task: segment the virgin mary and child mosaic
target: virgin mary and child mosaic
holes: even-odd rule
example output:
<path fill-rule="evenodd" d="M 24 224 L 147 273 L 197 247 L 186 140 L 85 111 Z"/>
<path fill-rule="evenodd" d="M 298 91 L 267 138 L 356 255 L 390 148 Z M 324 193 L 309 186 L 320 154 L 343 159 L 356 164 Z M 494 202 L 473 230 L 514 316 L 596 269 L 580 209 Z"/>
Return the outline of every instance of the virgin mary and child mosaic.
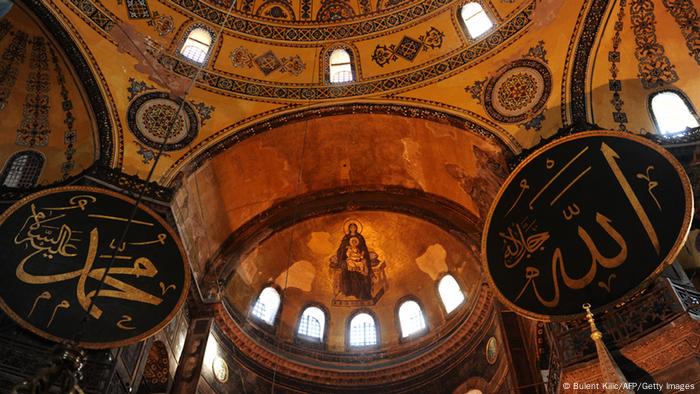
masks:
<path fill-rule="evenodd" d="M 335 255 L 330 257 L 330 267 L 333 280 L 334 292 L 334 298 L 332 304 L 336 306 L 367 306 L 374 305 L 384 293 L 386 285 L 385 264 L 374 251 L 370 250 L 362 234 L 362 224 L 356 220 L 349 220 L 344 225 L 345 234 L 342 239 Z"/>

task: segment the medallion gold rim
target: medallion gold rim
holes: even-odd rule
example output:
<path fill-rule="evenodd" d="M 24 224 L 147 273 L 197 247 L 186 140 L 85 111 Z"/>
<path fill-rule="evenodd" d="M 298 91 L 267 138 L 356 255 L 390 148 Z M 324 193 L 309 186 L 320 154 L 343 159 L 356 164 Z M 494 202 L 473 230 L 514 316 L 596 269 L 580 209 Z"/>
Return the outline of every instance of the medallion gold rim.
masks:
<path fill-rule="evenodd" d="M 182 308 L 190 289 L 191 277 L 189 262 L 178 234 L 162 217 L 150 208 L 140 203 L 138 207 L 157 220 L 165 229 L 174 240 L 182 257 L 184 271 L 183 290 L 173 310 L 158 324 L 149 330 L 130 338 L 118 341 L 108 342 L 78 342 L 79 346 L 89 349 L 106 349 L 127 346 L 139 342 L 156 334 L 166 326 Z M 46 189 L 26 196 L 16 202 L 0 215 L 0 227 L 7 218 L 29 202 L 47 195 L 68 191 L 84 191 L 105 194 L 125 201 L 134 206 L 136 201 L 130 197 L 111 190 L 92 186 L 80 186 L 72 185 Z M 41 337 L 58 343 L 70 341 L 70 339 L 53 335 L 39 329 L 18 315 L 5 303 L 4 299 L 0 296 L 0 308 L 18 324 L 23 328 Z"/>
<path fill-rule="evenodd" d="M 597 130 L 579 133 L 561 138 L 551 142 L 533 152 L 526 158 L 509 174 L 496 195 L 487 215 L 482 232 L 481 245 L 481 265 L 487 280 L 499 301 L 515 312 L 530 319 L 547 322 L 558 322 L 574 320 L 585 316 L 585 311 L 576 314 L 556 315 L 548 315 L 532 312 L 516 305 L 505 297 L 495 283 L 491 275 L 486 254 L 487 250 L 486 244 L 493 214 L 504 192 L 514 179 L 526 165 L 544 153 L 559 145 L 573 140 L 596 136 L 628 139 L 645 145 L 663 156 L 676 170 L 684 192 L 685 211 L 682 225 L 675 242 L 662 262 L 638 285 L 634 287 L 615 300 L 596 307 L 594 311 L 607 311 L 612 307 L 628 300 L 655 280 L 667 266 L 671 265 L 683 246 L 689 233 L 691 220 L 694 213 L 694 205 L 692 189 L 687 174 L 678 160 L 664 147 L 640 135 L 608 130 Z"/>

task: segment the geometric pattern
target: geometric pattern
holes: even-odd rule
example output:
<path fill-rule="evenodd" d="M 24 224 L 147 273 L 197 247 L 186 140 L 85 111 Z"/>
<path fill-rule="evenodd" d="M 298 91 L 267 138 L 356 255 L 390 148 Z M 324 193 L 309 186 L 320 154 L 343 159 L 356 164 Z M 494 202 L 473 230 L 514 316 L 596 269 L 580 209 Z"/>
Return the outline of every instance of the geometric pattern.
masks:
<path fill-rule="evenodd" d="M 544 106 L 551 92 L 552 84 L 551 74 L 547 67 L 538 60 L 524 58 L 510 63 L 500 70 L 498 75 L 490 79 L 486 86 L 484 94 L 484 105 L 488 114 L 496 120 L 507 123 L 515 123 L 523 121 L 541 110 Z"/>
<path fill-rule="evenodd" d="M 195 110 L 189 102 L 183 102 L 180 98 L 174 99 L 170 98 L 169 94 L 164 92 L 150 92 L 139 96 L 130 103 L 127 112 L 127 122 L 130 129 L 140 142 L 151 148 L 169 151 L 182 149 L 194 140 L 199 130 L 199 122 Z"/>
<path fill-rule="evenodd" d="M 255 57 L 255 62 L 260 70 L 264 75 L 268 75 L 273 71 L 281 67 L 282 64 L 280 60 L 276 57 L 272 51 L 269 51 L 256 58 Z"/>
<path fill-rule="evenodd" d="M 75 153 L 75 144 L 77 140 L 77 132 L 74 127 L 75 118 L 73 114 L 73 104 L 69 97 L 69 93 L 66 87 L 66 79 L 58 62 L 57 57 L 53 49 L 49 47 L 51 58 L 57 77 L 60 88 L 60 92 L 62 100 L 62 108 L 64 112 L 64 122 L 65 127 L 64 136 L 64 144 L 66 147 L 64 152 L 65 160 L 61 166 L 62 178 L 67 179 L 75 165 L 73 157 Z"/>
<path fill-rule="evenodd" d="M 306 66 L 302 59 L 297 55 L 290 57 L 284 57 L 280 59 L 271 51 L 269 51 L 260 56 L 257 56 L 244 47 L 238 47 L 232 51 L 229 57 L 235 67 L 246 67 L 250 68 L 256 65 L 261 72 L 266 76 L 276 70 L 284 73 L 288 72 L 296 76 L 300 75 L 303 70 L 305 70 Z"/>
<path fill-rule="evenodd" d="M 371 59 L 381 67 L 393 61 L 397 60 L 398 56 L 410 61 L 413 61 L 421 50 L 426 51 L 430 49 L 440 48 L 443 41 L 444 33 L 433 27 L 431 27 L 425 34 L 420 36 L 418 41 L 405 35 L 398 45 L 391 44 L 388 47 L 383 45 L 377 45 Z"/>
<path fill-rule="evenodd" d="M 27 189 L 35 186 L 44 164 L 44 157 L 38 151 L 28 150 L 15 153 L 6 161 L 0 180 L 0 186 Z"/>
<path fill-rule="evenodd" d="M 132 19 L 149 19 L 151 18 L 147 2 L 146 0 L 125 0 L 129 18 Z"/>
<path fill-rule="evenodd" d="M 572 65 L 570 89 L 569 97 L 571 118 L 572 124 L 579 125 L 585 125 L 587 121 L 586 96 L 587 82 L 586 76 L 587 76 L 589 60 L 596 37 L 604 16 L 609 14 L 605 11 L 611 0 L 592 0 L 588 11 L 583 22 L 583 28 L 578 41 L 574 49 L 574 42 L 576 35 L 572 35 L 572 40 L 569 45 L 569 50 L 574 52 L 573 60 L 568 55 L 564 70 L 568 70 L 570 60 Z M 564 92 L 565 84 L 562 84 L 562 102 L 561 111 L 562 122 L 566 123 L 566 100 Z"/>
<path fill-rule="evenodd" d="M 618 130 L 622 131 L 626 131 L 627 116 L 623 109 L 624 102 L 621 97 L 622 83 L 618 78 L 618 74 L 619 70 L 618 65 L 621 59 L 621 54 L 619 50 L 619 45 L 621 41 L 621 34 L 623 27 L 623 20 L 625 13 L 626 0 L 620 0 L 620 7 L 617 16 L 617 20 L 614 26 L 613 46 L 608 55 L 608 60 L 610 64 L 610 77 L 608 86 L 613 95 L 611 102 L 614 108 L 613 119 L 618 125 Z"/>
<path fill-rule="evenodd" d="M 276 26 L 251 20 L 247 20 L 240 18 L 225 18 L 225 11 L 210 6 L 200 1 L 182 0 L 172 0 L 170 2 L 199 17 L 218 25 L 226 21 L 225 28 L 237 33 L 275 40 L 286 41 L 304 41 L 309 42 L 343 40 L 358 36 L 385 31 L 410 23 L 421 17 L 443 8 L 451 6 L 453 0 L 428 0 L 416 3 L 412 6 L 398 11 L 390 15 L 384 15 L 339 26 L 297 27 Z M 349 13 L 352 9 L 335 9 L 331 10 L 329 5 L 323 14 L 325 18 L 333 18 Z M 86 0 L 71 0 L 75 1 L 88 1 Z M 338 2 L 332 5 L 339 6 Z M 324 20 L 321 16 L 318 20 Z"/>

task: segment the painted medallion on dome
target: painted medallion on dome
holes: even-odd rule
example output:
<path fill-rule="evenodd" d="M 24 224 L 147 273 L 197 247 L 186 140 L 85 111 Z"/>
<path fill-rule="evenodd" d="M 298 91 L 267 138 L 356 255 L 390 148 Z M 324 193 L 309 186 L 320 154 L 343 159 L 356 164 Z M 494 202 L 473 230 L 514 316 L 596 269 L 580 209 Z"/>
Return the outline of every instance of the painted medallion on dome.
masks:
<path fill-rule="evenodd" d="M 163 150 L 170 151 L 180 149 L 189 144 L 197 136 L 199 129 L 199 122 L 195 110 L 190 103 L 184 102 L 180 99 L 172 100 L 166 92 L 150 92 L 137 97 L 130 105 L 127 114 L 128 126 L 140 142 L 152 148 L 157 149 L 163 144 Z"/>
<path fill-rule="evenodd" d="M 499 121 L 507 123 L 516 123 L 531 117 L 543 108 L 551 92 L 552 82 L 551 74 L 546 65 L 533 59 L 520 59 L 505 66 L 496 77 L 489 80 L 486 86 L 484 94 L 484 103 L 486 110 L 491 117 Z"/>

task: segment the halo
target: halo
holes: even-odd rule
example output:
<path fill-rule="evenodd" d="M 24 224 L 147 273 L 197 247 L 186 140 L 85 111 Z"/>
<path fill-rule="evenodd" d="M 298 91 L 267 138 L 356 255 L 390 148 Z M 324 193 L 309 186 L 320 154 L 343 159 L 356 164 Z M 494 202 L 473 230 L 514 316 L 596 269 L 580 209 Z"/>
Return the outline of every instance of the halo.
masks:
<path fill-rule="evenodd" d="M 357 227 L 358 231 L 356 231 L 360 234 L 361 234 L 363 230 L 363 226 L 361 222 L 355 219 L 347 219 L 343 224 L 344 235 L 349 233 L 349 225 L 354 223 Z"/>

